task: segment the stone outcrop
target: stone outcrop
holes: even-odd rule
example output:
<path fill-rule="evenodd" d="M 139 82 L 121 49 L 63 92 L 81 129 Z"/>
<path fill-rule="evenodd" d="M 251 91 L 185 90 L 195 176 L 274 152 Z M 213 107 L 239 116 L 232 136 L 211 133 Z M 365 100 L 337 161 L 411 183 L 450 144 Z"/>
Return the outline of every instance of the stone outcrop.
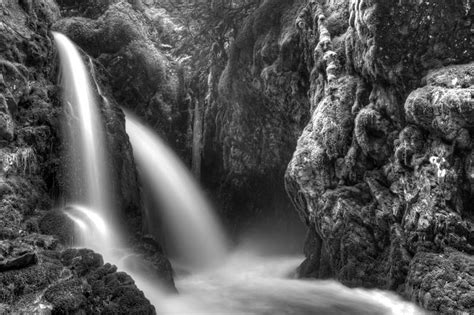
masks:
<path fill-rule="evenodd" d="M 313 232 L 308 234 L 307 259 L 300 268 L 300 275 L 322 278 L 333 277 L 348 285 L 385 288 L 395 290 L 432 311 L 444 313 L 474 312 L 474 305 L 468 295 L 473 290 L 472 275 L 474 236 L 472 197 L 472 123 L 474 107 L 473 54 L 471 46 L 473 10 L 467 1 L 456 1 L 448 5 L 442 1 L 322 1 L 310 0 L 302 7 L 295 19 L 310 76 L 308 81 L 312 116 L 299 139 L 296 150 L 286 172 L 285 180 L 287 189 L 299 214 Z"/>
<path fill-rule="evenodd" d="M 229 39 L 229 48 L 225 51 L 220 51 L 216 43 L 210 70 L 204 118 L 204 135 L 202 169 L 202 181 L 212 190 L 219 200 L 219 204 L 230 227 L 250 225 L 257 221 L 267 222 L 278 221 L 284 223 L 298 221 L 290 211 L 291 205 L 285 194 L 282 178 L 287 164 L 295 147 L 297 138 L 308 119 L 310 106 L 306 95 L 309 87 L 307 80 L 308 75 L 299 43 L 299 35 L 294 25 L 293 17 L 304 1 L 264 1 L 262 5 L 255 10 L 242 22 L 242 26 L 235 38 Z"/>
<path fill-rule="evenodd" d="M 155 314 L 155 309 L 136 287 L 132 278 L 123 272 L 118 272 L 115 266 L 103 262 L 102 257 L 88 249 L 73 249 L 61 250 L 58 246 L 58 242 L 54 238 L 31 234 L 25 237 L 18 238 L 13 241 L 0 241 L 0 255 L 5 256 L 16 256 L 8 259 L 9 267 L 5 269 L 5 258 L 0 264 L 0 310 L 2 314 L 15 313 L 46 313 L 55 314 L 76 313 L 99 314 L 128 314 L 132 313 L 147 314 Z"/>

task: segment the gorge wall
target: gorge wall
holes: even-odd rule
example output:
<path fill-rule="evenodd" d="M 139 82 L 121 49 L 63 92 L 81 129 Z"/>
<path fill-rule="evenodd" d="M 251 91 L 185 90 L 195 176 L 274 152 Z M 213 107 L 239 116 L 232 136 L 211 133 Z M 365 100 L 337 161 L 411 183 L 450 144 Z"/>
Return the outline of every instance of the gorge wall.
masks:
<path fill-rule="evenodd" d="M 202 169 L 202 180 L 218 197 L 226 222 L 236 234 L 245 233 L 244 229 L 266 221 L 267 229 L 263 225 L 255 227 L 268 233 L 277 232 L 270 238 L 284 242 L 291 235 L 305 228 L 293 223 L 298 221 L 292 210 L 291 204 L 285 193 L 283 179 L 284 173 L 302 129 L 309 119 L 310 105 L 307 95 L 309 75 L 299 45 L 299 35 L 294 26 L 294 18 L 304 1 L 264 1 L 247 18 L 240 22 L 241 26 L 235 35 L 230 37 L 224 54 L 227 58 L 214 57 L 210 71 L 204 118 L 204 135 Z"/>
<path fill-rule="evenodd" d="M 298 213 L 309 229 L 304 251 L 307 258 L 298 269 L 301 277 L 335 278 L 350 286 L 375 287 L 394 290 L 432 311 L 447 313 L 474 311 L 472 270 L 474 237 L 472 195 L 472 146 L 474 101 L 473 96 L 472 6 L 469 1 L 454 1 L 448 5 L 442 1 L 327 0 L 293 1 L 268 0 L 263 2 L 245 21 L 228 52 L 228 59 L 218 82 L 213 82 L 217 100 L 207 109 L 211 115 L 206 126 L 217 141 L 208 141 L 219 148 L 204 153 L 204 166 L 208 152 L 216 152 L 223 161 L 222 170 L 229 175 L 233 192 L 239 191 L 238 198 L 249 200 L 268 184 L 277 192 L 279 171 L 295 150 L 285 174 L 286 189 Z M 259 179 L 259 174 L 265 174 L 272 184 Z"/>
<path fill-rule="evenodd" d="M 300 276 L 333 277 L 349 285 L 376 287 L 395 290 L 430 310 L 445 313 L 458 311 L 473 312 L 474 306 L 469 293 L 473 291 L 472 259 L 474 240 L 472 193 L 472 146 L 474 102 L 473 93 L 472 9 L 468 1 L 454 1 L 448 5 L 442 1 L 317 1 L 311 0 L 299 11 L 295 21 L 309 74 L 309 98 L 311 106 L 311 119 L 303 131 L 285 176 L 286 187 L 298 212 L 311 230 L 305 251 L 307 258 L 300 268 Z"/>

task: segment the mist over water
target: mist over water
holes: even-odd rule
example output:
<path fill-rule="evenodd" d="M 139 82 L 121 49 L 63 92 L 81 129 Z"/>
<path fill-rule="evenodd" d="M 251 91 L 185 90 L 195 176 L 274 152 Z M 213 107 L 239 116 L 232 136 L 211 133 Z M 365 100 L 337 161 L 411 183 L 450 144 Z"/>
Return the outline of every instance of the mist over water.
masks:
<path fill-rule="evenodd" d="M 140 264 L 140 258 L 123 245 L 121 231 L 114 226 L 114 214 L 111 207 L 107 171 L 105 166 L 104 137 L 98 108 L 91 88 L 90 77 L 79 53 L 72 42 L 63 35 L 53 33 L 61 56 L 65 94 L 65 107 L 70 118 L 67 124 L 73 159 L 72 168 L 82 176 L 72 178 L 77 197 L 65 209 L 65 214 L 74 221 L 80 233 L 80 245 L 94 249 L 103 255 L 105 261 L 112 263 L 133 277 L 137 285 L 156 308 L 159 314 L 192 314 L 196 315 L 223 314 L 229 315 L 240 314 L 252 315 L 269 314 L 423 314 L 416 306 L 402 300 L 394 294 L 376 290 L 350 289 L 334 281 L 300 280 L 292 278 L 294 271 L 303 258 L 298 256 L 285 256 L 280 253 L 269 257 L 262 256 L 262 246 L 267 248 L 273 239 L 254 233 L 244 239 L 245 248 L 239 248 L 229 253 L 226 236 L 215 216 L 212 208 L 203 195 L 198 185 L 176 155 L 163 142 L 156 134 L 129 114 L 126 115 L 126 129 L 133 147 L 134 155 L 146 193 L 156 200 L 157 207 L 151 207 L 146 219 L 150 233 L 160 228 L 155 218 L 161 217 L 169 232 L 168 245 L 176 255 L 177 265 L 184 265 L 191 273 L 178 273 L 175 280 L 180 295 L 169 295 L 147 269 L 130 268 Z M 278 243 L 278 238 L 272 238 Z"/>
<path fill-rule="evenodd" d="M 327 315 L 358 314 L 363 315 L 398 314 L 402 315 L 417 314 L 424 314 L 415 306 L 402 300 L 394 294 L 377 290 L 350 289 L 334 281 L 298 280 L 291 277 L 303 257 L 295 256 L 280 256 L 266 257 L 247 249 L 237 249 L 221 267 L 214 270 L 177 278 L 175 283 L 181 295 L 167 298 L 162 305 L 163 314 L 190 314 L 199 315 L 214 314 L 247 315 L 293 315 L 306 315 L 323 314 Z"/>
<path fill-rule="evenodd" d="M 129 113 L 126 113 L 126 130 L 132 144 L 135 159 L 144 183 L 148 185 L 148 189 L 157 202 L 158 207 L 154 209 L 148 209 L 148 211 L 159 211 L 170 235 L 167 239 L 170 247 L 176 255 L 175 259 L 191 268 L 206 268 L 220 263 L 226 255 L 227 249 L 226 237 L 215 216 L 211 206 L 188 170 L 171 149 L 152 131 L 143 125 Z M 150 223 L 149 230 L 154 231 L 153 221 L 145 220 Z"/>

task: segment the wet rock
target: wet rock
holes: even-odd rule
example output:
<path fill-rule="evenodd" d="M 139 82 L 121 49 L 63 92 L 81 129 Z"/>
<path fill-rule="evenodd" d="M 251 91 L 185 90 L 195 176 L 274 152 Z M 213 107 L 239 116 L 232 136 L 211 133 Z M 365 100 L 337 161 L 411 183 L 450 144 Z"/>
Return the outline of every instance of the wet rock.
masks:
<path fill-rule="evenodd" d="M 309 118 L 310 105 L 307 96 L 309 87 L 306 83 L 309 75 L 304 64 L 304 55 L 298 44 L 298 33 L 292 17 L 297 12 L 303 1 L 284 1 L 276 0 L 263 2 L 250 12 L 249 16 L 241 22 L 242 26 L 236 36 L 232 35 L 227 48 L 217 42 L 212 46 L 212 57 L 209 63 L 209 77 L 205 101 L 205 110 L 203 119 L 202 180 L 218 199 L 220 209 L 227 222 L 228 228 L 238 235 L 240 227 L 247 227 L 259 222 L 297 222 L 296 216 L 289 211 L 291 204 L 284 194 L 284 186 L 281 180 L 299 135 Z"/>
<path fill-rule="evenodd" d="M 0 262 L 0 272 L 3 272 L 9 270 L 19 269 L 27 267 L 36 263 L 38 259 L 36 254 L 34 253 L 25 253 L 17 257 L 7 258 L 6 258 L 1 261 Z"/>
<path fill-rule="evenodd" d="M 271 174 L 278 173 L 288 160 L 297 137 L 307 120 L 309 105 L 306 95 L 308 87 L 305 83 L 306 69 L 302 66 L 303 56 L 297 48 L 297 33 L 290 16 L 300 5 L 300 1 L 267 1 L 245 21 L 242 31 L 230 48 L 228 61 L 219 81 L 219 107 L 216 116 L 217 120 L 216 131 L 206 130 L 207 133 L 218 134 L 217 140 L 222 144 L 222 158 L 224 162 L 224 168 L 236 182 L 236 188 L 251 178 L 259 174 Z M 214 128 L 210 123 L 206 128 Z"/>
<path fill-rule="evenodd" d="M 5 113 L 0 113 L 0 139 L 6 140 L 9 141 L 13 140 L 14 134 L 14 124 L 12 119 L 11 116 Z"/>
<path fill-rule="evenodd" d="M 369 3 L 361 1 L 355 1 L 349 5 L 350 9 L 350 26 L 347 34 L 346 41 L 350 63 L 358 73 L 374 81 L 382 80 L 391 84 L 401 84 L 401 80 L 407 80 L 406 84 L 415 84 L 421 75 L 432 69 L 455 63 L 465 63 L 471 61 L 473 57 L 469 42 L 470 30 L 466 23 L 472 15 L 472 9 L 466 9 L 465 1 L 458 1 L 448 8 L 443 1 L 423 1 L 419 2 L 411 1 L 392 2 L 386 1 L 373 1 Z M 463 26 L 457 27 L 458 20 Z"/>
<path fill-rule="evenodd" d="M 69 267 L 79 276 L 84 276 L 95 269 L 99 267 L 104 264 L 102 257 L 98 254 L 88 249 L 66 249 L 61 255 L 61 261 L 64 265 Z"/>
<path fill-rule="evenodd" d="M 49 211 L 40 218 L 38 223 L 39 229 L 42 233 L 55 236 L 64 244 L 72 244 L 74 239 L 74 232 L 75 226 L 73 222 L 62 212 L 58 211 Z"/>
<path fill-rule="evenodd" d="M 84 295 L 86 289 L 83 283 L 80 279 L 71 279 L 56 284 L 49 287 L 44 294 L 44 297 L 46 301 L 50 302 L 53 307 L 51 314 L 80 313 L 81 309 L 83 310 L 87 302 L 87 300 Z"/>
<path fill-rule="evenodd" d="M 469 132 L 466 128 L 471 128 L 474 124 L 474 114 L 472 80 L 463 84 L 456 83 L 474 76 L 474 64 L 462 66 L 463 72 L 452 78 L 451 82 L 441 81 L 440 77 L 445 76 L 451 69 L 442 69 L 437 71 L 433 71 L 426 80 L 431 83 L 426 86 L 413 91 L 409 96 L 405 104 L 405 112 L 409 121 L 422 127 L 426 130 L 438 135 L 444 140 L 448 142 L 455 142 L 457 146 L 463 149 L 469 149 L 471 146 L 471 140 Z"/>
<path fill-rule="evenodd" d="M 57 2 L 61 9 L 61 14 L 64 16 L 81 16 L 92 19 L 96 18 L 103 14 L 107 9 L 109 5 L 118 1 L 110 0 L 95 0 L 87 1 L 65 0 L 58 0 Z"/>
<path fill-rule="evenodd" d="M 442 1 L 419 2 L 357 1 L 344 6 L 338 2 L 308 1 L 295 18 L 301 46 L 305 48 L 309 77 L 312 118 L 300 137 L 296 150 L 286 172 L 285 181 L 287 190 L 301 218 L 315 234 L 300 270 L 302 276 L 322 277 L 321 253 L 322 247 L 332 269 L 330 275 L 349 285 L 376 287 L 395 290 L 417 301 L 427 309 L 443 313 L 470 312 L 469 299 L 464 298 L 466 293 L 458 280 L 469 278 L 468 265 L 473 263 L 469 255 L 473 253 L 472 190 L 472 112 L 473 108 L 472 50 L 466 48 L 470 22 L 458 27 L 455 21 L 467 21 L 472 15 L 472 10 L 461 1 L 448 8 Z M 351 85 L 342 83 L 352 76 Z"/>
<path fill-rule="evenodd" d="M 139 235 L 132 241 L 133 247 L 136 251 L 136 254 L 131 255 L 124 259 L 124 263 L 128 265 L 131 269 L 129 270 L 135 270 L 138 274 L 145 275 L 156 279 L 163 287 L 171 293 L 177 293 L 173 277 L 174 271 L 169 260 L 165 256 L 162 247 L 154 236 L 148 234 L 143 236 Z"/>
<path fill-rule="evenodd" d="M 472 298 L 473 285 L 474 281 L 472 271 L 474 264 L 473 256 L 447 248 L 444 253 L 437 253 L 421 252 L 417 253 L 411 262 L 408 276 L 407 289 L 407 293 L 410 299 L 417 302 L 425 308 L 429 310 L 438 312 L 444 314 L 464 313 L 472 313 L 474 310 L 474 301 Z"/>
<path fill-rule="evenodd" d="M 61 314 L 65 312 L 69 312 L 90 313 L 90 312 L 122 314 L 138 313 L 143 314 L 155 314 L 155 309 L 144 296 L 142 292 L 137 289 L 132 278 L 124 272 L 118 272 L 115 266 L 108 264 L 104 264 L 101 256 L 88 249 L 69 249 L 60 253 L 56 256 L 67 270 L 62 272 L 66 278 L 48 287 L 44 294 L 44 300 L 51 304 L 53 314 Z"/>

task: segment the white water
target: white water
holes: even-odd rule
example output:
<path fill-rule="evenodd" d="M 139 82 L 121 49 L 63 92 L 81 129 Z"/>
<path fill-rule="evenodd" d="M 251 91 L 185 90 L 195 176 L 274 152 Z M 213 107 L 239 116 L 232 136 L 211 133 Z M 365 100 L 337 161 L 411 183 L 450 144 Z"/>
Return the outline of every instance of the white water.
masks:
<path fill-rule="evenodd" d="M 153 211 L 159 211 L 169 234 L 170 246 L 177 254 L 176 259 L 190 268 L 195 269 L 205 268 L 221 263 L 226 254 L 226 237 L 213 214 L 213 210 L 190 173 L 184 165 L 168 146 L 152 131 L 143 125 L 130 114 L 126 112 L 126 130 L 133 148 L 135 160 L 145 183 L 149 185 L 149 190 L 160 206 Z M 152 224 L 151 229 L 156 228 Z"/>
<path fill-rule="evenodd" d="M 298 280 L 289 277 L 301 261 L 303 257 L 261 257 L 257 254 L 247 251 L 236 251 L 223 266 L 213 271 L 205 272 L 176 279 L 176 286 L 180 292 L 180 296 L 168 297 L 159 308 L 165 315 L 182 314 L 205 315 L 215 314 L 236 315 L 304 315 L 323 314 L 327 315 L 358 314 L 364 315 L 377 314 L 392 314 L 397 315 L 424 314 L 418 308 L 410 303 L 402 301 L 399 297 L 391 293 L 375 290 L 350 289 L 334 281 Z"/>
<path fill-rule="evenodd" d="M 106 255 L 111 248 L 115 246 L 117 239 L 117 233 L 112 233 L 112 223 L 108 227 L 98 226 L 100 217 L 112 220 L 111 211 L 111 198 L 109 190 L 109 181 L 106 160 L 104 131 L 96 101 L 95 95 L 91 86 L 89 73 L 77 48 L 64 34 L 52 32 L 60 55 L 62 74 L 62 85 L 64 89 L 63 95 L 67 120 L 66 125 L 67 140 L 70 144 L 71 169 L 69 174 L 74 192 L 74 200 L 69 201 L 80 205 L 72 206 L 72 211 L 78 214 L 71 214 L 75 219 L 75 223 L 81 217 L 87 217 L 95 228 L 84 229 L 80 227 L 80 245 L 94 249 Z M 107 228 L 111 231 L 103 231 Z"/>
<path fill-rule="evenodd" d="M 187 170 L 159 138 L 127 114 L 127 130 L 133 146 L 135 156 L 151 192 L 158 200 L 170 230 L 183 263 L 193 267 L 194 274 L 177 277 L 176 283 L 181 295 L 167 296 L 139 258 L 125 249 L 112 251 L 114 247 L 120 246 L 120 236 L 113 228 L 113 215 L 110 211 L 110 201 L 103 149 L 103 134 L 87 71 L 79 54 L 72 43 L 63 35 L 55 33 L 55 38 L 61 55 L 67 107 L 72 118 L 68 126 L 72 128 L 70 140 L 79 153 L 75 164 L 83 173 L 84 178 L 78 179 L 75 188 L 84 190 L 76 202 L 81 204 L 68 206 L 64 211 L 76 224 L 81 232 L 82 245 L 95 249 L 103 255 L 105 260 L 115 264 L 134 278 L 137 285 L 155 306 L 159 314 L 227 315 L 296 314 L 422 314 L 413 305 L 401 301 L 397 296 L 385 292 L 350 289 L 332 281 L 312 281 L 294 280 L 287 277 L 301 261 L 302 257 L 260 257 L 254 253 L 246 251 L 236 251 L 231 255 L 226 255 L 225 236 L 213 215 L 212 210 Z M 215 270 L 203 268 L 214 264 Z M 156 227 L 154 222 L 149 222 L 151 229 Z"/>

